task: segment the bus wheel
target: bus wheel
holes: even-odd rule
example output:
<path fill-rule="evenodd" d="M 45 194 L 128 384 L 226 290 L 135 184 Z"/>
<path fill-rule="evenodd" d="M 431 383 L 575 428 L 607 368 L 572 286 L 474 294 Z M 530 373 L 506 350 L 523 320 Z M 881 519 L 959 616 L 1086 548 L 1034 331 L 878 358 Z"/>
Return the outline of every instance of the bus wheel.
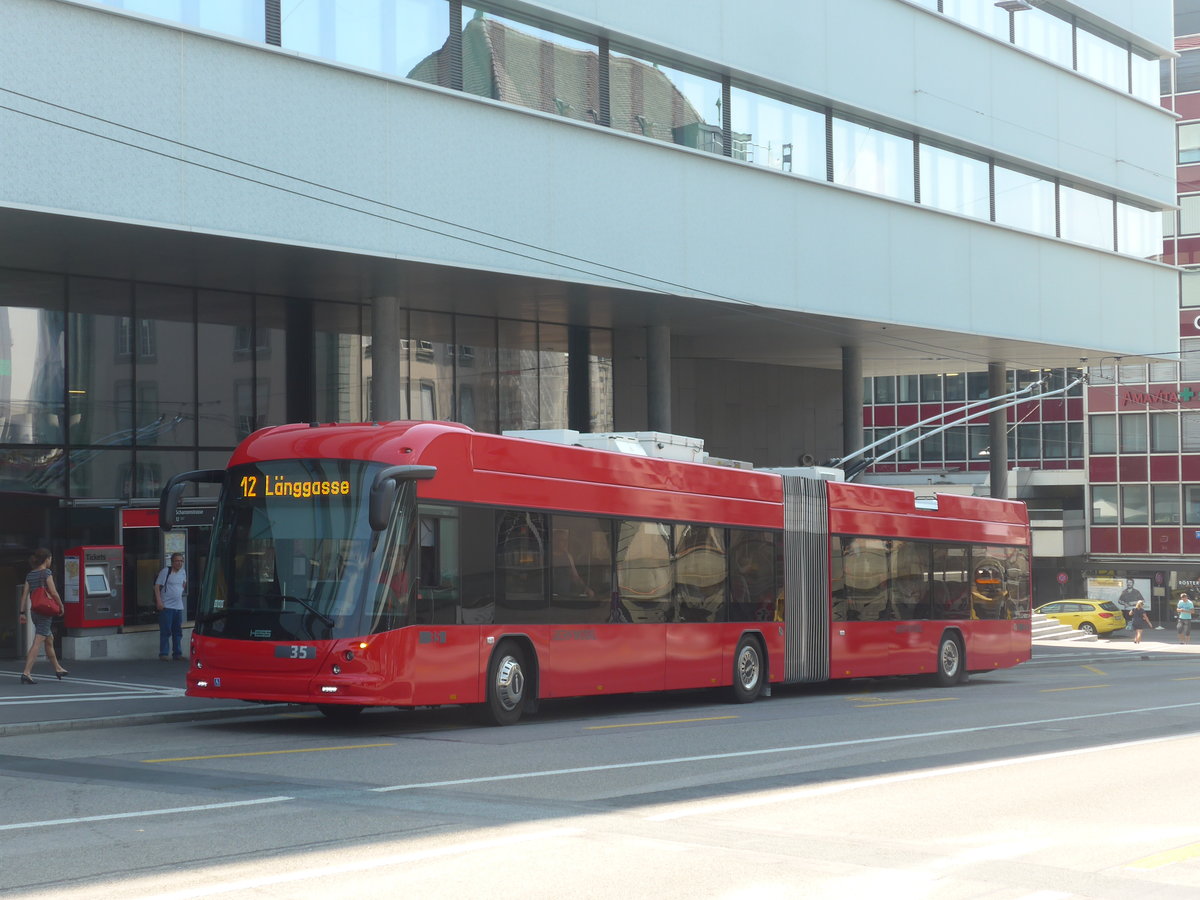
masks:
<path fill-rule="evenodd" d="M 335 722 L 349 722 L 354 720 L 363 712 L 364 707 L 360 705 L 330 704 L 324 704 L 318 706 L 319 711 L 327 718 Z"/>
<path fill-rule="evenodd" d="M 937 681 L 940 686 L 947 687 L 966 681 L 965 655 L 958 638 L 950 634 L 942 636 L 937 655 Z"/>
<path fill-rule="evenodd" d="M 730 698 L 737 703 L 752 703 L 761 693 L 764 679 L 763 658 L 760 645 L 756 638 L 746 635 L 741 638 L 734 655 L 733 672 L 733 679 Z"/>
<path fill-rule="evenodd" d="M 497 725 L 512 725 L 519 720 L 526 706 L 526 693 L 527 685 L 524 654 L 516 643 L 509 641 L 501 643 L 491 658 L 488 671 L 486 713 L 489 721 Z"/>

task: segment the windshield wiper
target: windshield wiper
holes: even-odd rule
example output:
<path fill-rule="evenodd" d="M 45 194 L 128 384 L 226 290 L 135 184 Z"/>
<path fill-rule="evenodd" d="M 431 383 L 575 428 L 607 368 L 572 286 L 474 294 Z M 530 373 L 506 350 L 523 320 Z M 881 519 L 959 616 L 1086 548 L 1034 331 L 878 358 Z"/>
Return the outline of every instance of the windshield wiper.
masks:
<path fill-rule="evenodd" d="M 303 598 L 287 595 L 279 595 L 281 600 L 294 602 L 300 604 L 311 612 L 330 629 L 335 628 L 335 623 L 333 619 L 319 610 Z"/>

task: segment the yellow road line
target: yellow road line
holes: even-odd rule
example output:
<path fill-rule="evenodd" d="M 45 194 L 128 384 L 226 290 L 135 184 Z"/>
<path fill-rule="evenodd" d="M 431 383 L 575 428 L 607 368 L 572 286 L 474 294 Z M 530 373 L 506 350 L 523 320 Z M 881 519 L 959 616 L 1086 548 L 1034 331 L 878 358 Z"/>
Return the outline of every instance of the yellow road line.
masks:
<path fill-rule="evenodd" d="M 1050 689 L 1043 689 L 1039 692 L 1047 693 L 1054 692 L 1094 689 L 1108 688 L 1112 685 L 1104 684 L 1099 685 L 1090 685 Z"/>
<path fill-rule="evenodd" d="M 960 699 L 953 697 L 942 697 L 940 698 L 915 699 L 888 701 L 866 704 L 858 704 L 855 708 L 870 708 L 921 703 L 944 702 Z"/>
<path fill-rule="evenodd" d="M 1171 679 L 1174 680 L 1179 681 L 1196 680 L 1200 680 L 1200 676 L 1191 676 L 1187 677 L 1182 677 Z"/>
<path fill-rule="evenodd" d="M 1096 674 L 1102 675 L 1106 675 L 1107 673 L 1093 666 L 1089 665 L 1082 665 L 1083 668 Z"/>
<path fill-rule="evenodd" d="M 312 748 L 303 748 L 279 750 L 195 756 L 141 760 L 142 763 L 161 763 L 248 757 L 300 753 L 306 753 L 393 746 L 394 742 L 370 744 Z"/>
<path fill-rule="evenodd" d="M 672 720 L 667 720 L 594 726 L 586 726 L 584 730 L 600 730 L 618 728 L 640 727 L 657 725 L 680 724 L 696 722 L 725 720 L 739 718 L 735 715 L 720 716 Z"/>
<path fill-rule="evenodd" d="M 1200 857 L 1200 843 L 1177 848 L 1148 856 L 1130 863 L 1126 868 L 1147 870 L 1161 868 L 1174 863 Z"/>

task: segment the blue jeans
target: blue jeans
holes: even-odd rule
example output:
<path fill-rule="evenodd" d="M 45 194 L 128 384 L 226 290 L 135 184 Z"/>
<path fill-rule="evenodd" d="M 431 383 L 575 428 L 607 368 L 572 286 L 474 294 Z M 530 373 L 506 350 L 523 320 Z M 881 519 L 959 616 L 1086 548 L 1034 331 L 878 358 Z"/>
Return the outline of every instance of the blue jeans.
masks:
<path fill-rule="evenodd" d="M 183 656 L 182 645 L 182 631 L 183 609 L 164 608 L 159 613 L 160 643 L 159 656 L 168 656 L 169 644 L 173 641 L 174 657 L 179 658 Z"/>

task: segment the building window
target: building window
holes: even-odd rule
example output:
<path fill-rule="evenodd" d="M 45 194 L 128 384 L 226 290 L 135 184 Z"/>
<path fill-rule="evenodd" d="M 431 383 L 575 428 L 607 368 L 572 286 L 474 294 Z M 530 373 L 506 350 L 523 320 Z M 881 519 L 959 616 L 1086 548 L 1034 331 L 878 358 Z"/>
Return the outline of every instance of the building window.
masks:
<path fill-rule="evenodd" d="M 1189 164 L 1200 163 L 1200 122 L 1182 124 L 1178 125 L 1178 164 Z"/>
<path fill-rule="evenodd" d="M 917 375 L 902 375 L 897 377 L 897 398 L 900 403 L 914 403 L 919 401 L 919 380 Z"/>
<path fill-rule="evenodd" d="M 1200 452 L 1200 412 L 1194 411 L 1185 411 L 1180 414 L 1180 447 L 1183 452 Z"/>
<path fill-rule="evenodd" d="M 1112 251 L 1114 242 L 1114 199 L 1110 196 L 1105 196 L 1063 184 L 1059 189 L 1060 221 L 1060 236 L 1064 239 Z"/>
<path fill-rule="evenodd" d="M 895 402 L 895 378 L 892 376 L 883 376 L 874 378 L 874 403 L 889 404 Z"/>
<path fill-rule="evenodd" d="M 921 402 L 939 402 L 943 399 L 942 390 L 942 379 L 940 375 L 919 375 L 920 387 L 920 398 Z"/>
<path fill-rule="evenodd" d="M 1077 71 L 1123 92 L 1130 92 L 1128 44 L 1103 30 L 1076 19 L 1076 47 Z"/>
<path fill-rule="evenodd" d="M 948 402 L 959 402 L 966 400 L 966 378 L 964 374 L 958 373 L 952 373 L 944 376 L 944 399 Z"/>
<path fill-rule="evenodd" d="M 1064 459 L 1066 455 L 1066 423 L 1042 423 L 1042 456 L 1048 459 Z"/>
<path fill-rule="evenodd" d="M 1084 454 L 1083 422 L 1069 422 L 1067 425 L 1067 445 L 1068 457 L 1072 459 L 1081 459 Z"/>
<path fill-rule="evenodd" d="M 1121 487 L 1121 516 L 1123 524 L 1132 525 L 1147 525 L 1149 520 L 1148 509 L 1148 487 L 1144 485 L 1126 485 Z"/>
<path fill-rule="evenodd" d="M 1145 414 L 1124 414 L 1119 416 L 1120 424 L 1120 452 L 1125 453 L 1144 453 L 1148 450 L 1147 437 L 1147 423 Z"/>
<path fill-rule="evenodd" d="M 1200 525 L 1200 484 L 1184 484 L 1183 488 L 1184 500 L 1185 524 L 1190 525 Z"/>
<path fill-rule="evenodd" d="M 1041 458 L 1041 443 L 1040 424 L 1019 424 L 1017 428 L 1017 458 L 1027 460 Z"/>
<path fill-rule="evenodd" d="M 1161 412 L 1150 414 L 1150 452 L 1161 453 L 1179 452 L 1179 418 L 1175 413 Z"/>
<path fill-rule="evenodd" d="M 921 142 L 919 149 L 920 165 L 920 204 L 983 220 L 990 220 L 990 167 L 986 161 Z"/>
<path fill-rule="evenodd" d="M 1179 525 L 1179 486 L 1175 484 L 1151 485 L 1153 524 L 1158 525 Z"/>
<path fill-rule="evenodd" d="M 1118 520 L 1117 511 L 1117 485 L 1095 485 L 1091 486 L 1092 525 L 1116 525 Z M 1197 499 L 1200 501 L 1200 494 Z"/>
<path fill-rule="evenodd" d="M 1015 45 L 1067 68 L 1073 68 L 1073 26 L 1066 13 L 1056 14 L 1053 10 L 1035 7 L 1033 9 L 1023 10 L 1014 16 Z"/>
<path fill-rule="evenodd" d="M 914 201 L 913 139 L 835 116 L 833 120 L 833 170 L 836 183 L 910 202 Z"/>
<path fill-rule="evenodd" d="M 758 165 L 786 172 L 825 180 L 827 168 L 825 133 L 827 116 L 823 113 L 737 87 L 731 87 L 731 123 L 734 141 L 733 156 Z"/>
<path fill-rule="evenodd" d="M 1089 417 L 1090 452 L 1094 454 L 1111 454 L 1116 453 L 1116 415 L 1093 415 Z"/>
<path fill-rule="evenodd" d="M 967 461 L 967 434 L 966 427 L 952 427 L 943 432 L 944 444 L 944 453 L 946 461 Z"/>
<path fill-rule="evenodd" d="M 1180 236 L 1200 234 L 1200 194 L 1179 197 L 1179 232 Z"/>
<path fill-rule="evenodd" d="M 1027 230 L 1048 236 L 1056 236 L 1055 195 L 1054 182 L 1033 174 L 995 165 L 994 170 L 995 192 L 995 219 L 997 223 Z"/>

